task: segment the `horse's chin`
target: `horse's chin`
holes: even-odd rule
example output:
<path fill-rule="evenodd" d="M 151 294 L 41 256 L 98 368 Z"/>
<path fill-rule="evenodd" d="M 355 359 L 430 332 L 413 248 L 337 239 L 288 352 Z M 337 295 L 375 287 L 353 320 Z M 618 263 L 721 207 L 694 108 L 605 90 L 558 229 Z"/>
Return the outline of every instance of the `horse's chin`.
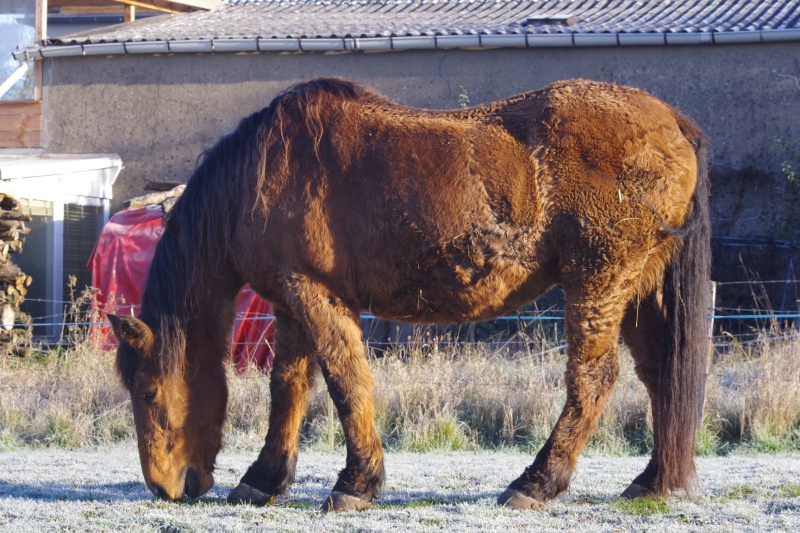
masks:
<path fill-rule="evenodd" d="M 147 486 L 156 499 L 166 501 L 181 501 L 184 497 L 184 492 L 181 490 L 169 491 L 162 485 L 158 483 L 149 483 Z"/>

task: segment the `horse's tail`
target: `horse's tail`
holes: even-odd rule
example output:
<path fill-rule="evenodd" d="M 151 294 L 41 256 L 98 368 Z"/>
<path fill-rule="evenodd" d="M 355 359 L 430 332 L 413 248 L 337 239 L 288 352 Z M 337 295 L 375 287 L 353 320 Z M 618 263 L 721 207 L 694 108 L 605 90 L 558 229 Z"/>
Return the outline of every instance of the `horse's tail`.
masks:
<path fill-rule="evenodd" d="M 657 493 L 665 495 L 674 489 L 681 488 L 687 491 L 695 474 L 694 455 L 696 431 L 702 421 L 702 413 L 710 348 L 707 332 L 707 314 L 710 309 L 710 286 L 711 262 L 709 202 L 708 148 L 703 132 L 688 119 L 678 114 L 678 123 L 683 134 L 694 146 L 697 163 L 697 179 L 688 216 L 676 235 L 682 241 L 678 252 L 666 269 L 663 287 L 663 302 L 666 313 L 665 348 L 661 363 L 657 398 L 654 408 L 655 440 L 653 458 L 657 471 L 654 487 Z"/>

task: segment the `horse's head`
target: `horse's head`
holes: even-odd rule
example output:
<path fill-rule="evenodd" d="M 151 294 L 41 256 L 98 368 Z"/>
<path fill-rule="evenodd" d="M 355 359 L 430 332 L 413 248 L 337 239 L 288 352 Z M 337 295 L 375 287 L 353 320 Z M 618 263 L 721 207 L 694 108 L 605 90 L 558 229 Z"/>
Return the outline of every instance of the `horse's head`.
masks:
<path fill-rule="evenodd" d="M 213 473 L 215 459 L 221 447 L 221 438 L 227 400 L 227 389 L 224 372 L 221 367 L 217 373 L 188 362 L 177 369 L 163 365 L 163 339 L 144 322 L 134 317 L 108 315 L 118 343 L 117 368 L 124 384 L 130 393 L 142 469 L 147 486 L 158 499 L 177 500 L 184 496 L 197 497 L 208 491 L 214 484 Z M 178 354 L 184 361 L 186 354 Z"/>

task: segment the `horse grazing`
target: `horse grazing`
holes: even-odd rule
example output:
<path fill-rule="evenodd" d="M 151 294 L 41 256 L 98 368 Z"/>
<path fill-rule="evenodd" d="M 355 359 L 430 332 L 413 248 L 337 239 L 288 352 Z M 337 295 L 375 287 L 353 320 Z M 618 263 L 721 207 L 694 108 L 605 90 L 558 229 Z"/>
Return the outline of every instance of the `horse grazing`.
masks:
<path fill-rule="evenodd" d="M 557 284 L 566 296 L 567 400 L 551 435 L 532 463 L 498 498 L 499 505 L 535 509 L 565 490 L 618 374 L 618 338 L 628 344 L 653 406 L 654 448 L 651 461 L 622 496 L 665 495 L 676 489 L 688 489 L 694 474 L 694 437 L 702 406 L 708 352 L 706 321 L 710 256 L 706 148 L 701 130 L 670 106 L 637 89 L 580 80 L 561 82 L 484 106 L 454 111 L 428 111 L 400 106 L 359 85 L 339 79 L 318 79 L 290 88 L 207 150 L 169 216 L 150 269 L 139 318 L 109 316 L 118 340 L 117 370 L 131 397 L 144 479 L 156 497 L 171 500 L 202 495 L 213 485 L 214 462 L 221 445 L 227 398 L 226 369 L 235 294 L 245 282 L 275 306 L 276 350 L 270 385 L 271 409 L 264 448 L 227 499 L 234 503 L 268 504 L 287 491 L 294 478 L 300 426 L 315 379 L 321 372 L 338 412 L 346 442 L 346 462 L 322 510 L 365 509 L 379 494 L 385 478 L 381 442 L 374 423 L 373 386 L 358 319 L 362 309 L 387 319 L 427 323 L 459 323 L 484 320 L 518 308 Z"/>

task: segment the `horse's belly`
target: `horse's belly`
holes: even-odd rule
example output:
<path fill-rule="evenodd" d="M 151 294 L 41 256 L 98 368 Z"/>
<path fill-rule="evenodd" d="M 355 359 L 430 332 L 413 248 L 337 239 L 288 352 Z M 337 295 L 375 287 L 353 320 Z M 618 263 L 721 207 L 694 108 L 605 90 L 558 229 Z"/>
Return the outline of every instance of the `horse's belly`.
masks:
<path fill-rule="evenodd" d="M 518 308 L 541 294 L 553 283 L 552 279 L 519 263 L 508 262 L 486 271 L 471 283 L 464 283 L 457 270 L 451 270 L 446 277 L 442 271 L 430 270 L 426 278 L 413 280 L 394 291 L 391 296 L 370 310 L 375 314 L 384 318 L 414 322 L 441 323 L 459 323 L 489 319 Z"/>

